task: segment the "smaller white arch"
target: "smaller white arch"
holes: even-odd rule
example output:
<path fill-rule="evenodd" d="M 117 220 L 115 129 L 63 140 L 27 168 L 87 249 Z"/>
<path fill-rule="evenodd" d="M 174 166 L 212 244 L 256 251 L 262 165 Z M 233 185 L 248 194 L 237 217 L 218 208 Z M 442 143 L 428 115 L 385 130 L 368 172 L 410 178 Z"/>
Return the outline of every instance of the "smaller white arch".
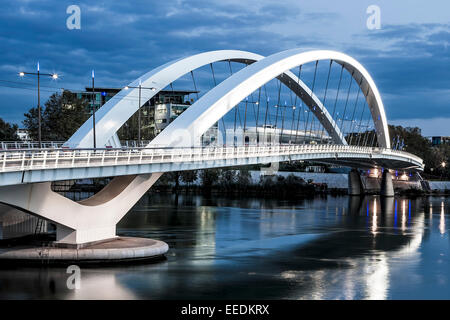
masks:
<path fill-rule="evenodd" d="M 263 56 L 249 52 L 236 50 L 218 50 L 198 54 L 187 57 L 174 60 L 152 70 L 130 83 L 128 86 L 133 87 L 137 87 L 140 80 L 143 87 L 154 88 L 156 90 L 141 90 L 141 105 L 150 99 L 161 90 L 177 79 L 191 71 L 214 62 L 230 60 L 231 61 L 245 63 L 252 63 L 263 58 Z M 123 89 L 112 99 L 105 103 L 96 113 L 96 135 L 97 145 L 103 147 L 107 144 L 108 140 L 115 136 L 117 131 L 138 109 L 135 97 L 138 97 L 138 89 L 131 88 L 127 90 Z M 92 148 L 93 134 L 92 117 L 90 117 L 72 136 L 64 145 L 71 148 Z"/>
<path fill-rule="evenodd" d="M 142 87 L 156 88 L 154 91 L 146 90 L 141 90 L 141 106 L 169 84 L 191 71 L 211 63 L 219 61 L 232 61 L 250 64 L 263 59 L 263 56 L 250 52 L 234 50 L 217 50 L 198 54 L 185 58 L 176 59 L 152 70 L 129 84 L 129 87 L 137 87 L 142 80 Z M 138 88 L 131 88 L 127 90 L 121 90 L 117 95 L 102 106 L 96 113 L 96 135 L 97 145 L 103 147 L 109 143 L 116 147 L 121 147 L 116 132 L 138 109 L 135 98 L 138 94 Z M 347 144 L 343 135 L 339 128 L 335 125 L 334 120 L 320 100 L 304 82 L 299 79 L 290 71 L 286 71 L 279 79 L 295 93 L 303 99 L 305 103 L 316 116 L 336 143 Z M 92 148 L 93 136 L 92 116 L 73 134 L 73 136 L 63 145 L 72 148 Z M 159 144 L 164 147 L 164 142 Z M 318 108 L 313 108 L 314 104 Z"/>

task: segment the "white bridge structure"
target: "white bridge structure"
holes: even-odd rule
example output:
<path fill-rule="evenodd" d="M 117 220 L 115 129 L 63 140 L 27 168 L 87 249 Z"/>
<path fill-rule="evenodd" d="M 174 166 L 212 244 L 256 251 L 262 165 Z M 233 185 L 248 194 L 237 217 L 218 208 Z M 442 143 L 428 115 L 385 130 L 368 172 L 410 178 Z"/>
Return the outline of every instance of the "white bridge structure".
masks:
<path fill-rule="evenodd" d="M 27 147 L 12 149 L 3 144 L 0 153 L 0 203 L 53 222 L 57 227 L 57 243 L 79 245 L 116 237 L 116 225 L 163 173 L 171 171 L 190 170 L 301 160 L 365 169 L 384 168 L 382 192 L 388 196 L 393 195 L 392 183 L 389 169 L 407 171 L 423 170 L 423 160 L 406 152 L 392 149 L 384 107 L 376 85 L 366 69 L 352 57 L 339 52 L 322 50 L 305 52 L 299 49 L 292 49 L 264 57 L 250 52 L 229 50 L 211 51 L 172 61 L 145 74 L 119 93 L 120 99 L 111 99 L 96 112 L 96 139 L 98 148 L 92 149 L 93 133 L 92 117 L 83 124 L 63 146 L 56 143 L 41 149 Z M 138 84 L 154 89 L 142 91 L 141 106 L 162 90 L 181 77 L 197 69 L 218 62 L 246 64 L 243 68 L 220 82 L 198 99 L 143 148 L 121 146 L 116 132 L 140 109 L 132 98 L 137 96 Z M 288 129 L 291 137 L 288 143 L 267 142 L 259 133 L 269 127 L 267 121 L 269 102 L 267 98 L 264 124 L 258 122 L 258 115 L 254 127 L 247 127 L 244 121 L 243 143 L 230 145 L 202 144 L 202 136 L 240 103 L 274 79 L 289 89 L 302 105 L 292 107 L 291 129 L 284 128 L 286 111 L 281 111 L 281 136 Z M 56 181 L 115 176 L 108 185 L 90 198 L 75 202 L 51 190 L 51 182 Z M 350 83 L 356 83 L 359 89 L 354 108 L 348 107 L 350 87 L 347 92 L 344 113 L 353 114 L 349 130 L 345 132 L 345 115 L 340 120 L 335 111 L 344 69 L 351 75 Z M 330 61 L 325 97 L 321 100 L 315 92 L 316 73 L 318 62 L 323 60 Z M 340 78 L 335 101 L 328 104 L 326 98 L 332 64 L 340 65 Z M 314 80 L 309 88 L 301 78 L 302 65 L 315 64 Z M 361 193 L 361 182 L 356 171 L 352 171 L 349 181 L 350 194 Z M 364 115 L 373 123 L 373 143 L 369 143 L 370 130 L 362 131 Z M 356 113 L 360 91 L 369 112 Z M 246 134 L 256 127 L 256 140 L 247 139 Z M 322 130 L 313 130 L 314 118 Z M 259 98 L 251 107 L 264 105 Z M 311 139 L 313 135 L 320 138 L 320 143 Z M 290 70 L 300 68 L 297 76 Z M 279 128 L 277 118 L 272 128 Z M 278 100 L 276 118 L 281 104 Z"/>

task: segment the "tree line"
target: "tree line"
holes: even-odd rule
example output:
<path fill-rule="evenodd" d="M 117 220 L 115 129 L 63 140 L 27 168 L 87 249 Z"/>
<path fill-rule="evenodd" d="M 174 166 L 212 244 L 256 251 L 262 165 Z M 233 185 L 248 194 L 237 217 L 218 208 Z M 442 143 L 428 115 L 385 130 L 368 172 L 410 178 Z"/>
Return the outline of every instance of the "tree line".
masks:
<path fill-rule="evenodd" d="M 252 178 L 248 167 L 239 167 L 235 168 L 219 168 L 165 173 L 156 183 L 152 190 L 179 192 L 180 191 L 198 191 L 204 193 L 211 193 L 215 192 L 223 194 L 238 194 L 271 195 L 285 197 L 291 197 L 300 195 L 311 194 L 315 193 L 315 186 L 306 182 L 301 178 L 291 174 L 286 177 L 280 176 L 260 176 L 258 183 L 252 183 Z M 180 182 L 186 184 L 181 187 Z"/>

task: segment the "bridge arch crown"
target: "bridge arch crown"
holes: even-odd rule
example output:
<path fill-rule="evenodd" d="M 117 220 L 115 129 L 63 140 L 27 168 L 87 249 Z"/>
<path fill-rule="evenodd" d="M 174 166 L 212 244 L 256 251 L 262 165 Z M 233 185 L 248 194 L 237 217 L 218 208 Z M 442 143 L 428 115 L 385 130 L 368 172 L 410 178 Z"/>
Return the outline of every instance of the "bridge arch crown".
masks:
<path fill-rule="evenodd" d="M 366 70 L 356 60 L 339 52 L 323 50 L 306 52 L 301 52 L 299 48 L 278 53 L 266 58 L 260 55 L 246 51 L 228 50 L 221 50 L 202 53 L 185 58 L 174 60 L 148 72 L 141 77 L 130 83 L 128 87 L 136 87 L 142 80 L 142 86 L 155 88 L 154 91 L 143 90 L 141 106 L 161 90 L 176 80 L 189 72 L 212 63 L 220 61 L 231 61 L 249 64 L 256 62 L 260 65 L 267 65 L 271 63 L 279 65 L 277 77 L 281 75 L 287 76 L 278 78 L 302 100 L 302 95 L 310 98 L 309 103 L 305 103 L 317 118 L 335 142 L 339 144 L 347 144 L 343 134 L 326 108 L 315 94 L 283 64 L 292 59 L 296 55 L 300 55 L 297 65 L 303 64 L 314 61 L 329 59 L 341 65 L 352 74 L 354 80 L 361 79 L 360 86 L 361 91 L 366 92 L 365 96 L 374 122 L 380 146 L 390 148 L 386 118 L 382 101 L 374 82 Z M 99 146 L 105 146 L 116 137 L 116 132 L 138 109 L 137 104 L 130 97 L 137 94 L 137 87 L 130 90 L 118 92 L 119 99 L 110 100 L 96 112 L 96 124 L 97 134 L 96 138 Z M 72 137 L 65 143 L 65 147 L 78 148 L 84 148 L 91 147 L 93 139 L 92 119 L 88 119 Z M 163 136 L 153 140 L 150 144 L 164 146 Z M 244 69 L 229 77 L 236 80 L 241 80 Z M 170 126 L 163 131 L 164 135 L 171 134 Z M 219 92 L 213 88 L 207 95 Z M 178 118 L 175 122 L 178 127 L 181 122 Z M 262 73 L 270 74 L 269 68 Z M 190 109 L 199 104 L 198 100 Z M 276 58 L 284 60 L 276 62 Z M 312 108 L 313 104 L 319 108 Z M 225 94 L 224 89 L 220 93 Z M 183 128 L 177 127 L 178 130 Z M 276 77 L 272 74 L 272 78 Z"/>

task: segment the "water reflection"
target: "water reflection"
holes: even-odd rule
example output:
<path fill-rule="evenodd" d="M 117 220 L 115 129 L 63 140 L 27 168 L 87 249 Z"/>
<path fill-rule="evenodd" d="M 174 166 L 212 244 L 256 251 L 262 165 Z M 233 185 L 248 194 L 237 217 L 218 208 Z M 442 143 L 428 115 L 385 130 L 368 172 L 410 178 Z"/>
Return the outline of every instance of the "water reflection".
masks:
<path fill-rule="evenodd" d="M 232 199 L 184 195 L 152 195 L 142 199 L 119 225 L 119 232 L 124 235 L 158 238 L 169 243 L 170 250 L 166 261 L 157 264 L 95 269 L 82 269 L 82 289 L 75 291 L 68 290 L 65 285 L 68 276 L 63 269 L 5 269 L 0 271 L 0 298 L 45 298 L 86 299 L 96 298 L 129 299 L 149 298 L 168 299 L 190 298 L 205 299 L 252 299 L 368 299 L 450 297 L 448 283 L 450 272 L 448 257 L 449 243 L 446 230 L 449 209 L 448 198 L 382 198 L 377 196 L 363 197 L 321 197 L 291 201 L 260 199 Z M 432 223 L 434 207 L 439 207 L 439 225 L 434 228 Z"/>

